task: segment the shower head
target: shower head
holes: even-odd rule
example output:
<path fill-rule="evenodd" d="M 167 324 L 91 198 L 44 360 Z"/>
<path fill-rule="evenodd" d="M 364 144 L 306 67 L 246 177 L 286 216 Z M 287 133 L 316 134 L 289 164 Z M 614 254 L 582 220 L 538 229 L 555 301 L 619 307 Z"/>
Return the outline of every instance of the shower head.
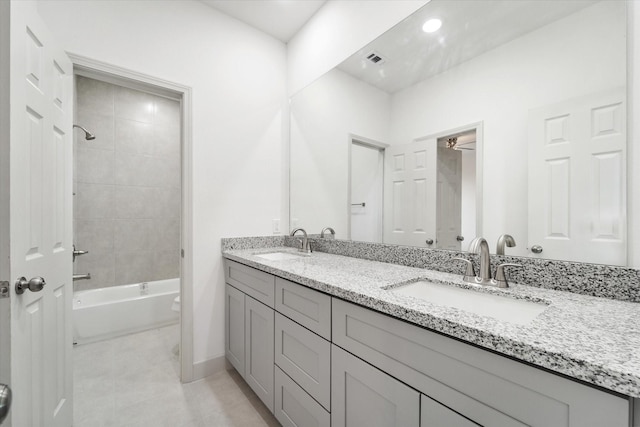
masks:
<path fill-rule="evenodd" d="M 96 138 L 94 134 L 93 134 L 83 127 L 79 125 L 74 124 L 73 126 L 74 128 L 76 127 L 84 131 L 86 140 L 93 140 Z"/>

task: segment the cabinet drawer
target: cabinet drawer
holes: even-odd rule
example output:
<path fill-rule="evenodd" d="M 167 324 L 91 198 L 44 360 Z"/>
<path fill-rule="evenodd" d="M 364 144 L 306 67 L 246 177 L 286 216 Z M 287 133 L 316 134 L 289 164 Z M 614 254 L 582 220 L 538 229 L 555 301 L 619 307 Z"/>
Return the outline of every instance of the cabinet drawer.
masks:
<path fill-rule="evenodd" d="M 629 426 L 629 404 L 627 400 L 460 342 L 382 314 L 334 298 L 332 304 L 332 332 L 333 342 L 478 424 L 494 426 L 565 426 L 570 427 Z"/>
<path fill-rule="evenodd" d="M 225 278 L 226 282 L 266 305 L 273 308 L 274 306 L 275 276 L 255 269 L 230 260 L 225 260 Z"/>
<path fill-rule="evenodd" d="M 331 366 L 330 343 L 317 335 L 278 313 L 276 313 L 275 326 L 275 363 L 325 408 L 330 410 L 330 372 Z"/>
<path fill-rule="evenodd" d="M 330 427 L 330 414 L 279 368 L 275 366 L 275 409 L 274 414 L 280 423 L 285 427 Z"/>
<path fill-rule="evenodd" d="M 449 427 L 478 427 L 479 425 L 471 421 L 466 418 L 424 395 L 421 395 L 421 416 L 420 427 L 440 427 L 444 426 Z"/>
<path fill-rule="evenodd" d="M 276 291 L 275 306 L 276 310 L 328 340 L 331 340 L 331 297 L 327 295 L 295 283 L 280 278 L 276 278 Z"/>
<path fill-rule="evenodd" d="M 332 427 L 418 427 L 420 420 L 420 394 L 406 385 L 334 345 L 332 345 L 332 411 L 331 415 Z"/>

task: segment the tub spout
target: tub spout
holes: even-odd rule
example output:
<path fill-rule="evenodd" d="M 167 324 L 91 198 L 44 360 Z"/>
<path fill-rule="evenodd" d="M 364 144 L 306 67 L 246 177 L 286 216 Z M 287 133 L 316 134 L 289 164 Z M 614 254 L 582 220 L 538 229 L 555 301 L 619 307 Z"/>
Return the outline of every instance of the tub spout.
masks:
<path fill-rule="evenodd" d="M 91 279 L 91 274 L 89 273 L 85 273 L 87 274 L 73 274 L 72 279 L 74 280 L 72 281 L 83 280 L 87 280 Z"/>

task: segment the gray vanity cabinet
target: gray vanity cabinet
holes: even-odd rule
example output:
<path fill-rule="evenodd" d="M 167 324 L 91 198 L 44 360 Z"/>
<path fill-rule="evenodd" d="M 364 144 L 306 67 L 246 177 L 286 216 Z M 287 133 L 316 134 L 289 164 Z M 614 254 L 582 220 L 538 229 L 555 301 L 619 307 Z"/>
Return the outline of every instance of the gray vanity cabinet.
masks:
<path fill-rule="evenodd" d="M 396 319 L 335 298 L 332 303 L 332 342 L 417 390 L 455 412 L 480 425 L 495 427 L 549 426 L 560 427 L 629 427 L 629 400 L 595 389 L 510 359 L 446 337 Z"/>
<path fill-rule="evenodd" d="M 336 346 L 332 344 L 332 408 L 331 417 L 332 427 L 420 427 L 420 393 Z"/>
<path fill-rule="evenodd" d="M 274 313 L 275 277 L 271 275 L 229 260 L 225 264 L 226 295 L 225 320 L 225 352 L 227 359 L 242 376 L 248 384 L 269 409 L 273 412 L 274 404 L 274 330 L 275 322 Z"/>

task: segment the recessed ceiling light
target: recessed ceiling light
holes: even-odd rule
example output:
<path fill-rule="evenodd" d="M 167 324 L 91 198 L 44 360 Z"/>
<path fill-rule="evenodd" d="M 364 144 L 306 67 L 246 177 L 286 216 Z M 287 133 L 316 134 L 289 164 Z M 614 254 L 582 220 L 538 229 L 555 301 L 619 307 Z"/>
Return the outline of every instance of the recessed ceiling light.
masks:
<path fill-rule="evenodd" d="M 442 22 L 441 20 L 436 18 L 432 18 L 432 19 L 427 20 L 424 24 L 422 28 L 424 32 L 428 33 L 432 33 L 438 30 L 442 26 Z"/>

